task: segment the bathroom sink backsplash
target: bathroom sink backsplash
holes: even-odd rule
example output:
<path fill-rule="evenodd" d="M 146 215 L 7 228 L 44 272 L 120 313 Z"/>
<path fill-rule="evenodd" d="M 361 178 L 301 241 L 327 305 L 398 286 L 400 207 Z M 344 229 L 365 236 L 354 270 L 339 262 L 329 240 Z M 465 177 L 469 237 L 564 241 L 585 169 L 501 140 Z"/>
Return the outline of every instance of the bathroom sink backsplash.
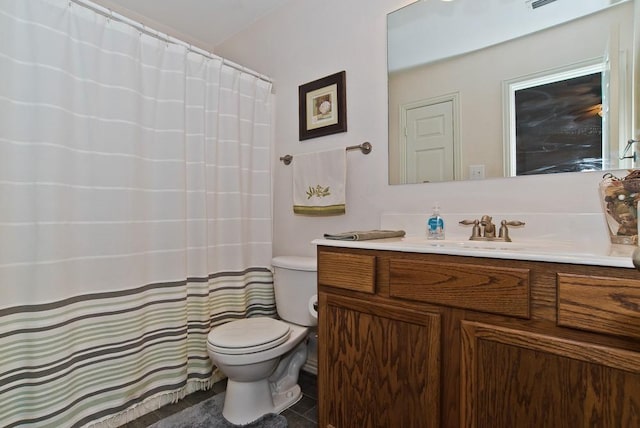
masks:
<path fill-rule="evenodd" d="M 471 227 L 458 224 L 462 220 L 469 220 L 480 219 L 484 214 L 492 216 L 494 225 L 499 228 L 501 220 L 511 221 L 516 220 L 525 222 L 524 226 L 517 227 L 509 226 L 509 233 L 513 242 L 539 241 L 564 242 L 581 245 L 596 247 L 608 246 L 610 242 L 604 216 L 601 212 L 595 213 L 496 213 L 492 212 L 472 213 L 451 213 L 443 212 L 446 240 L 467 240 L 471 235 Z M 381 216 L 380 229 L 391 230 L 404 229 L 408 236 L 426 236 L 426 222 L 431 213 L 408 213 L 384 212 Z"/>

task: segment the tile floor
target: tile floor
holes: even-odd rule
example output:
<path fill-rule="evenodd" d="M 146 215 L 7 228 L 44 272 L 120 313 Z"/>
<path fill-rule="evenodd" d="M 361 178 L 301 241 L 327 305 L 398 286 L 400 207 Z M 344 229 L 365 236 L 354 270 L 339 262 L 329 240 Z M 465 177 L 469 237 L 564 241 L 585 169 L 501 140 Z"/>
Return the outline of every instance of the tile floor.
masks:
<path fill-rule="evenodd" d="M 299 381 L 303 394 L 302 399 L 292 407 L 284 411 L 282 415 L 286 417 L 289 428 L 317 428 L 317 379 L 315 375 L 301 371 Z M 169 416 L 225 390 L 226 386 L 226 381 L 222 381 L 215 384 L 213 388 L 207 391 L 199 391 L 189 395 L 175 404 L 168 405 L 161 408 L 124 425 L 123 428 L 145 428 L 165 417 Z"/>

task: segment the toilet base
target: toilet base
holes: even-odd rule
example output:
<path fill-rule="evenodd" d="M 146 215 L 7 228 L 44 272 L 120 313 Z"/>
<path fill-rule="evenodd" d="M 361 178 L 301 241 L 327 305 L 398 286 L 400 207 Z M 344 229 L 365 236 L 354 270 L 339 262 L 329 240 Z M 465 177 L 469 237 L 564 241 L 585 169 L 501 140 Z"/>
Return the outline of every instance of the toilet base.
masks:
<path fill-rule="evenodd" d="M 270 377 L 253 381 L 240 381 L 229 378 L 227 382 L 226 394 L 222 413 L 225 419 L 234 424 L 241 425 L 250 423 L 268 413 L 280 413 L 298 402 L 302 397 L 301 389 L 297 382 L 300 369 L 306 360 L 307 354 L 307 345 L 305 339 L 291 351 L 280 358 L 279 363 Z"/>
<path fill-rule="evenodd" d="M 279 413 L 299 401 L 302 396 L 301 389 L 298 383 L 299 373 L 307 358 L 307 345 L 308 339 L 305 338 L 294 350 L 282 357 L 275 371 L 269 378 L 272 395 L 275 410 L 274 413 Z"/>
<path fill-rule="evenodd" d="M 234 424 L 241 425 L 247 424 L 254 421 L 265 414 L 273 412 L 273 403 L 269 383 L 267 379 L 251 382 L 239 382 L 228 379 L 226 389 L 225 397 L 222 414 L 225 419 Z"/>
<path fill-rule="evenodd" d="M 274 409 L 273 413 L 280 413 L 298 402 L 302 398 L 302 394 L 300 386 L 296 384 L 296 385 L 286 391 L 272 394 Z"/>
<path fill-rule="evenodd" d="M 280 413 L 298 402 L 302 397 L 302 392 L 298 384 L 285 391 L 272 394 L 269 381 L 266 379 L 254 382 L 241 382 L 233 381 L 228 379 L 227 384 L 222 414 L 226 420 L 234 424 L 241 425 L 247 424 L 252 422 L 264 415 L 270 413 Z"/>

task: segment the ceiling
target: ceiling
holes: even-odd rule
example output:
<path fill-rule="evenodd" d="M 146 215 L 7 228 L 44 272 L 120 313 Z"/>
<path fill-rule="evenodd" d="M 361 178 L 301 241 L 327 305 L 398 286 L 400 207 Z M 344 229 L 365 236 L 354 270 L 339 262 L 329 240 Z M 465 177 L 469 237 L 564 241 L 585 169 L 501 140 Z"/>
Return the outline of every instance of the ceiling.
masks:
<path fill-rule="evenodd" d="M 94 2 L 155 29 L 181 39 L 186 42 L 207 50 L 213 50 L 216 46 L 235 34 L 245 29 L 258 20 L 284 5 L 288 0 L 133 0 L 91 0 Z"/>

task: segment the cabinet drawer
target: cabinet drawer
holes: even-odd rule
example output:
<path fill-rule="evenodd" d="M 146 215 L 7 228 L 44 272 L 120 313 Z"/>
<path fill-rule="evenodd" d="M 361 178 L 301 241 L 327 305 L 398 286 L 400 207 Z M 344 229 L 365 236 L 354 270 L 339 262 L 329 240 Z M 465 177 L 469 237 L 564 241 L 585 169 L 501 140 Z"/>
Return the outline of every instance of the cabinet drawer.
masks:
<path fill-rule="evenodd" d="M 558 325 L 600 333 L 605 333 L 630 337 L 640 338 L 640 280 L 626 279 L 607 277 L 591 276 L 557 273 L 558 302 Z"/>
<path fill-rule="evenodd" d="M 321 285 L 374 294 L 375 292 L 375 274 L 376 260 L 375 256 L 370 255 L 352 254 L 327 251 L 320 251 L 318 254 L 318 284 Z"/>
<path fill-rule="evenodd" d="M 492 313 L 523 318 L 530 318 L 530 269 L 501 268 L 467 264 L 448 264 L 399 259 L 390 259 L 390 295 L 395 297 Z"/>

